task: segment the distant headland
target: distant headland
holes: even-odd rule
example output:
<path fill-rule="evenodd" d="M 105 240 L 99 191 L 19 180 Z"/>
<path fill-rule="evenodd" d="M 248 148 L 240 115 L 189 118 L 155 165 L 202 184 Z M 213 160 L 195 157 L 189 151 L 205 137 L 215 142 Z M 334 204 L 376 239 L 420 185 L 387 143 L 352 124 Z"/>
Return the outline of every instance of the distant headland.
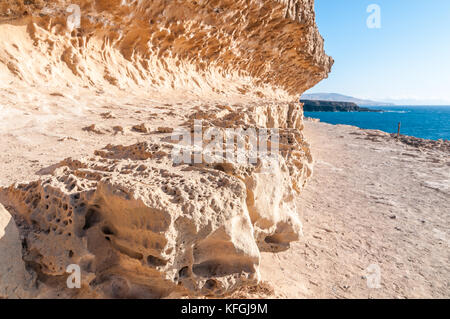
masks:
<path fill-rule="evenodd" d="M 336 102 L 346 102 L 353 103 L 361 107 L 378 106 L 393 106 L 396 104 L 375 101 L 369 100 L 360 99 L 349 96 L 344 95 L 335 93 L 314 93 L 310 94 L 304 94 L 301 96 L 301 100 L 306 100 Z"/>
<path fill-rule="evenodd" d="M 380 110 L 376 110 L 363 107 L 359 107 L 356 103 L 350 102 L 333 101 L 313 100 L 309 100 L 301 99 L 300 102 L 304 104 L 303 108 L 305 112 L 381 112 Z"/>

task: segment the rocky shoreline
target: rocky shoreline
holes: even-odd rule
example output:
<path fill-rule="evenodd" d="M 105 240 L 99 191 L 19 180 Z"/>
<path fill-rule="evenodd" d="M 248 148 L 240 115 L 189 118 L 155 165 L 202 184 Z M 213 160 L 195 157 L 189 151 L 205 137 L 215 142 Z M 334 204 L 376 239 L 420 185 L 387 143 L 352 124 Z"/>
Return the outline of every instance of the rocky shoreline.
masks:
<path fill-rule="evenodd" d="M 303 107 L 305 112 L 382 112 L 381 110 L 377 110 L 363 107 L 359 107 L 356 103 L 348 102 L 323 101 L 315 100 L 303 100 L 303 99 L 299 102 L 303 103 Z"/>
<path fill-rule="evenodd" d="M 400 134 L 398 137 L 396 133 L 390 133 L 379 130 L 362 129 L 356 126 L 346 125 L 345 126 L 355 127 L 353 128 L 360 130 L 362 134 L 366 134 L 370 138 L 376 139 L 394 140 L 413 147 L 425 149 L 431 149 L 439 151 L 446 153 L 450 153 L 450 140 L 436 140 L 426 139 Z M 321 119 L 305 117 L 306 121 L 318 123 Z"/>

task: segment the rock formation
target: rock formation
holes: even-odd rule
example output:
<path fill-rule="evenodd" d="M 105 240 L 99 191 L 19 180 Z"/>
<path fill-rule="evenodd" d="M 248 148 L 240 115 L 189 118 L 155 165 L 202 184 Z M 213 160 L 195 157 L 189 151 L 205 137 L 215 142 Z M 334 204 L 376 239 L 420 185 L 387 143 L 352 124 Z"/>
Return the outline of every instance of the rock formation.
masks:
<path fill-rule="evenodd" d="M 231 1 L 116 0 L 78 1 L 8 1 L 0 3 L 0 35 L 3 44 L 0 50 L 0 75 L 6 91 L 26 86 L 31 92 L 51 89 L 55 92 L 88 90 L 93 100 L 105 91 L 110 95 L 149 96 L 178 105 L 188 101 L 196 101 L 197 105 L 188 102 L 169 118 L 155 112 L 148 121 L 126 128 L 116 125 L 112 129 L 89 125 L 83 128 L 84 133 L 102 136 L 130 133 L 146 137 L 146 142 L 109 145 L 88 156 L 66 159 L 40 171 L 41 179 L 34 181 L 19 181 L 9 187 L 0 188 L 0 199 L 14 219 L 20 234 L 20 242 L 12 237 L 12 254 L 21 246 L 23 262 L 17 276 L 29 276 L 29 287 L 0 278 L 0 297 L 46 296 L 63 297 L 152 298 L 207 295 L 224 296 L 242 287 L 259 283 L 260 251 L 283 251 L 301 235 L 301 224 L 294 201 L 312 173 L 312 160 L 308 144 L 302 135 L 303 115 L 301 104 L 295 102 L 300 94 L 327 76 L 333 61 L 323 52 L 323 41 L 315 25 L 313 0 Z M 225 153 L 211 153 L 179 139 L 180 129 L 192 133 L 200 122 L 201 133 L 214 129 L 225 136 L 233 128 L 244 146 L 244 153 L 252 146 L 250 132 L 260 133 L 272 129 L 258 141 L 273 147 L 276 133 L 278 152 L 250 163 L 227 157 Z M 81 269 L 81 289 L 68 289 L 66 284 L 68 265 L 79 265 Z M 189 162 L 176 160 L 176 151 L 202 160 Z M 117 116 L 103 111 L 102 119 L 113 119 Z M 6 265 L 5 257 L 0 254 L 0 269 Z M 152 124 L 152 120 L 164 122 L 165 126 Z M 223 138 L 216 141 L 219 145 L 226 144 Z M 62 92 L 51 94 L 65 98 Z M 77 26 L 78 8 L 81 22 Z M 10 216 L 2 211 L 5 220 Z"/>
<path fill-rule="evenodd" d="M 356 103 L 350 102 L 325 101 L 317 100 L 303 100 L 303 99 L 299 101 L 303 104 L 303 108 L 305 112 L 381 112 L 383 111 L 363 107 L 359 107 Z"/>

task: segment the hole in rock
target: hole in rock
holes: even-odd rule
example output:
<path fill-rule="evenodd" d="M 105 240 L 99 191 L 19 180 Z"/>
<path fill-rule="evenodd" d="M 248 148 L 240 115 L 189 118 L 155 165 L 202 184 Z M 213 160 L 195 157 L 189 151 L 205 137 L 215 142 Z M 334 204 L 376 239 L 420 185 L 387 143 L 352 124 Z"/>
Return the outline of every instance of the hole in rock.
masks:
<path fill-rule="evenodd" d="M 264 241 L 269 244 L 277 244 L 284 245 L 289 243 L 283 236 L 278 234 L 273 234 L 275 235 L 265 237 Z"/>
<path fill-rule="evenodd" d="M 209 290 L 213 290 L 213 289 L 217 288 L 217 283 L 216 281 L 212 279 L 208 279 L 205 283 L 204 288 Z"/>
<path fill-rule="evenodd" d="M 165 266 L 167 263 L 167 261 L 157 257 L 150 255 L 147 257 L 147 261 L 148 265 L 157 267 L 158 266 Z"/>
<path fill-rule="evenodd" d="M 233 259 L 226 260 L 224 259 L 210 260 L 199 264 L 195 264 L 191 270 L 198 276 L 205 277 L 221 277 L 233 274 L 239 274 L 243 272 L 249 273 L 253 273 L 255 270 L 251 261 L 239 260 L 241 258 Z"/>
<path fill-rule="evenodd" d="M 182 268 L 179 271 L 179 278 L 184 278 L 189 277 L 189 270 L 188 266 L 186 266 Z"/>
<path fill-rule="evenodd" d="M 99 212 L 94 209 L 90 208 L 87 212 L 85 218 L 85 223 L 83 227 L 83 230 L 86 230 L 90 228 L 96 224 L 100 221 L 100 216 Z"/>
<path fill-rule="evenodd" d="M 103 234 L 108 235 L 114 235 L 114 233 L 109 226 L 103 226 L 102 229 Z"/>
<path fill-rule="evenodd" d="M 225 172 L 225 168 L 220 164 L 216 164 L 215 166 L 214 164 L 214 169 L 224 172 Z"/>

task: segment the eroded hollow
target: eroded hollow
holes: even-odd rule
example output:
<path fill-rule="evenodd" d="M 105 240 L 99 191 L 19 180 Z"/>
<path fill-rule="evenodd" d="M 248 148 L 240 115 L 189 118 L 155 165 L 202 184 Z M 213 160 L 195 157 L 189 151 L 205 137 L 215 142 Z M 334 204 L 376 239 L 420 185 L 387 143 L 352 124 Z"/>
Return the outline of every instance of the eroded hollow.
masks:
<path fill-rule="evenodd" d="M 165 266 L 167 263 L 167 261 L 161 258 L 150 255 L 147 258 L 147 264 L 154 267 Z"/>
<path fill-rule="evenodd" d="M 217 259 L 205 261 L 199 264 L 194 264 L 192 268 L 193 273 L 198 276 L 206 278 L 211 277 L 221 277 L 234 274 L 241 274 L 242 272 L 249 273 L 254 273 L 255 269 L 253 263 L 249 261 L 247 262 L 239 260 L 234 260 Z"/>
<path fill-rule="evenodd" d="M 205 283 L 203 287 L 204 288 L 208 290 L 213 290 L 217 288 L 218 286 L 218 285 L 217 281 L 212 279 L 208 279 Z"/>
<path fill-rule="evenodd" d="M 86 214 L 85 217 L 85 222 L 83 228 L 81 229 L 86 230 L 87 230 L 99 222 L 100 222 L 101 218 L 101 216 L 97 209 L 96 209 L 92 207 L 88 209 Z"/>
<path fill-rule="evenodd" d="M 180 279 L 189 277 L 190 275 L 190 271 L 188 266 L 184 266 L 186 267 L 181 268 L 178 273 L 179 276 L 178 276 Z"/>

